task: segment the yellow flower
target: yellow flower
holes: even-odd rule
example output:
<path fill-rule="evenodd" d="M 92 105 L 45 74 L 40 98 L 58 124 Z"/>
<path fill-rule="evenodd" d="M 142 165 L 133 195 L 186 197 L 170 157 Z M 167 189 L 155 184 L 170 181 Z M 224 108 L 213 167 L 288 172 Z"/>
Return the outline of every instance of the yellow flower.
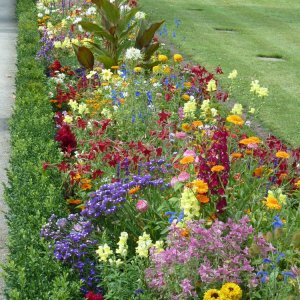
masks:
<path fill-rule="evenodd" d="M 171 68 L 168 66 L 164 66 L 163 69 L 163 73 L 166 74 L 170 74 L 171 72 Z"/>
<path fill-rule="evenodd" d="M 222 171 L 225 170 L 225 167 L 221 165 L 215 165 L 217 166 L 213 166 L 211 169 L 212 172 L 216 172 L 217 173 Z"/>
<path fill-rule="evenodd" d="M 282 206 L 281 206 L 279 202 L 273 195 L 269 193 L 267 197 L 266 198 L 265 204 L 269 209 L 280 210 Z"/>
<path fill-rule="evenodd" d="M 159 61 L 164 63 L 168 61 L 168 57 L 165 55 L 158 55 L 158 61 Z"/>
<path fill-rule="evenodd" d="M 300 178 L 295 184 L 296 187 L 300 187 Z"/>
<path fill-rule="evenodd" d="M 220 291 L 224 296 L 226 300 L 238 300 L 242 299 L 242 290 L 237 284 L 229 282 L 230 283 L 226 283 L 221 287 Z"/>
<path fill-rule="evenodd" d="M 194 157 L 192 156 L 187 156 L 185 157 L 180 160 L 180 164 L 186 165 L 185 164 L 193 163 L 194 161 Z"/>
<path fill-rule="evenodd" d="M 192 129 L 191 125 L 187 123 L 183 123 L 182 126 L 182 130 L 186 132 L 190 132 Z"/>
<path fill-rule="evenodd" d="M 231 112 L 232 113 L 236 115 L 242 115 L 243 111 L 243 108 L 241 104 L 237 103 L 235 104 L 234 105 L 232 109 Z"/>
<path fill-rule="evenodd" d="M 240 116 L 236 115 L 229 115 L 226 119 L 227 121 L 236 125 L 243 125 L 244 123 L 244 121 Z"/>
<path fill-rule="evenodd" d="M 242 154 L 238 152 L 235 152 L 231 154 L 232 159 L 233 158 L 237 158 L 235 159 L 240 158 L 242 157 Z"/>
<path fill-rule="evenodd" d="M 208 82 L 207 87 L 207 89 L 205 89 L 209 92 L 211 92 L 216 91 L 217 87 L 216 86 L 216 81 L 213 79 L 212 79 Z"/>
<path fill-rule="evenodd" d="M 190 97 L 188 94 L 183 94 L 181 98 L 185 101 L 189 101 Z"/>
<path fill-rule="evenodd" d="M 141 73 L 143 69 L 140 67 L 136 67 L 133 69 L 135 73 Z"/>
<path fill-rule="evenodd" d="M 237 77 L 238 73 L 236 69 L 234 69 L 228 76 L 229 79 L 235 79 Z"/>
<path fill-rule="evenodd" d="M 190 220 L 194 218 L 195 216 L 198 217 L 199 217 L 200 213 L 200 204 L 198 200 L 195 195 L 195 192 L 191 189 L 187 187 L 185 187 L 182 193 L 180 201 L 180 208 L 184 210 L 184 214 L 187 219 Z"/>
<path fill-rule="evenodd" d="M 155 73 L 159 73 L 161 70 L 161 68 L 158 64 L 156 67 L 155 65 L 152 69 L 152 72 Z"/>
<path fill-rule="evenodd" d="M 216 289 L 211 289 L 207 291 L 206 291 L 204 295 L 203 300 L 225 300 L 225 298 L 221 292 L 222 291 L 220 291 Z"/>
<path fill-rule="evenodd" d="M 203 126 L 203 122 L 199 120 L 194 121 L 192 122 L 192 126 L 195 128 L 197 128 L 201 126 Z"/>
<path fill-rule="evenodd" d="M 208 192 L 208 185 L 205 181 L 197 179 L 192 182 L 193 186 L 195 187 L 197 192 L 200 194 L 204 194 Z"/>
<path fill-rule="evenodd" d="M 117 70 L 121 67 L 117 66 L 111 66 L 111 69 L 116 70 Z"/>
<path fill-rule="evenodd" d="M 174 54 L 173 58 L 174 60 L 174 62 L 179 63 L 183 61 L 183 56 L 179 54 Z"/>
<path fill-rule="evenodd" d="M 184 87 L 188 89 L 191 88 L 192 84 L 191 82 L 184 82 Z"/>
<path fill-rule="evenodd" d="M 290 154 L 286 153 L 288 152 L 283 151 L 279 151 L 274 155 L 278 158 L 281 158 L 286 159 L 290 158 Z"/>
<path fill-rule="evenodd" d="M 260 97 L 264 97 L 268 96 L 268 88 L 262 87 L 260 87 L 257 91 L 257 95 Z"/>

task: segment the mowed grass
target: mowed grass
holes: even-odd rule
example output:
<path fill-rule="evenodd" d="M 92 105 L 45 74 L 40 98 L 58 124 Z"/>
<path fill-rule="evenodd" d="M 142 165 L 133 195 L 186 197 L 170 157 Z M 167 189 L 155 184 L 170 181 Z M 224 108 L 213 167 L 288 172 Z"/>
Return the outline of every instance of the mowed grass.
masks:
<path fill-rule="evenodd" d="M 251 98 L 250 91 L 250 82 L 255 79 L 259 80 L 261 85 L 269 88 L 269 97 L 267 97 L 258 117 L 263 126 L 278 137 L 295 147 L 300 147 L 300 0 L 175 0 L 140 0 L 143 10 L 154 20 L 165 19 L 169 33 L 168 35 L 171 42 L 191 61 L 206 66 L 211 72 L 219 64 L 226 74 L 237 68 L 239 74 L 234 91 L 234 100 L 247 106 Z M 256 58 L 270 56 L 283 59 L 283 61 L 267 61 Z M 176 28 L 175 19 L 180 19 L 180 26 Z M 229 82 L 228 78 L 222 84 Z M 260 100 L 255 100 L 258 106 Z"/>

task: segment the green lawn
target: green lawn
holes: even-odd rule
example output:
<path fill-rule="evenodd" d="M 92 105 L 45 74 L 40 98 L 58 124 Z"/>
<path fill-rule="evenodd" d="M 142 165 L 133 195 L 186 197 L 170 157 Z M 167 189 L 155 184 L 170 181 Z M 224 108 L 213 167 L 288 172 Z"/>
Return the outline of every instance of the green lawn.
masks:
<path fill-rule="evenodd" d="M 269 94 L 259 116 L 260 120 L 264 127 L 293 146 L 300 147 L 300 0 L 294 0 L 162 0 L 158 1 L 148 0 L 140 0 L 143 10 L 153 19 L 165 19 L 169 33 L 169 38 L 180 51 L 191 61 L 202 64 L 212 71 L 219 64 L 227 74 L 234 69 L 238 70 L 239 75 L 238 85 L 235 89 L 234 97 L 239 103 L 247 104 L 251 96 L 249 92 L 251 80 L 258 79 L 262 85 L 269 88 Z M 257 59 L 257 55 L 273 55 L 283 57 L 284 61 L 271 62 Z M 175 25 L 174 19 L 179 19 L 182 23 L 177 29 Z M 215 28 L 235 30 L 231 32 L 223 32 Z M 176 31 L 176 38 L 172 37 L 172 31 Z"/>

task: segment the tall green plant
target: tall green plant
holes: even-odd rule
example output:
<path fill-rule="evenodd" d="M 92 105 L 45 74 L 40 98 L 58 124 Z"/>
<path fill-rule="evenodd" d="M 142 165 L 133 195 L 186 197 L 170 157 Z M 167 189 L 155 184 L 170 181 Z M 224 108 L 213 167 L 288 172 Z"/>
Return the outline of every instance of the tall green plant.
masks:
<path fill-rule="evenodd" d="M 127 1 L 116 1 L 112 3 L 108 0 L 92 0 L 92 3 L 97 6 L 98 18 L 98 22 L 96 23 L 85 21 L 79 23 L 85 31 L 92 33 L 95 37 L 99 38 L 101 43 L 96 43 L 90 42 L 91 50 L 84 46 L 78 46 L 74 45 L 74 49 L 80 64 L 88 69 L 92 69 L 95 60 L 100 61 L 107 69 L 114 65 L 118 65 L 126 49 L 133 46 L 141 50 L 144 56 L 144 64 L 146 67 L 154 52 L 159 48 L 159 43 L 152 41 L 155 33 L 163 23 L 164 21 L 154 23 L 147 27 L 146 23 L 144 21 L 140 23 L 133 21 L 134 17 L 138 10 L 137 8 L 132 8 L 129 10 L 123 10 L 124 6 Z M 135 41 L 131 41 L 128 37 L 137 33 Z"/>

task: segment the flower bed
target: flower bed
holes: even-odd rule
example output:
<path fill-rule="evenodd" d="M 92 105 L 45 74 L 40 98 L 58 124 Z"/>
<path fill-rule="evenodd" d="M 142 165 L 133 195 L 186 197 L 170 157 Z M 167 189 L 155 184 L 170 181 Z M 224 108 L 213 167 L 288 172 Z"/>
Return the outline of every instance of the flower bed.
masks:
<path fill-rule="evenodd" d="M 245 124 L 248 117 L 243 115 L 243 108 L 237 104 L 229 114 L 221 104 L 229 95 L 218 87 L 223 72 L 219 66 L 214 75 L 201 66 L 181 66 L 183 58 L 180 54 L 171 55 L 160 46 L 155 34 L 163 22 L 147 24 L 144 13 L 138 10 L 136 1 L 108 1 L 92 0 L 71 5 L 65 1 L 39 1 L 37 5 L 42 45 L 36 58 L 44 60 L 47 67 L 47 86 L 49 99 L 42 104 L 53 109 L 56 131 L 53 137 L 61 151 L 59 157 L 44 156 L 43 171 L 48 180 L 61 181 L 63 196 L 59 205 L 49 205 L 48 220 L 41 229 L 41 242 L 48 242 L 54 258 L 73 275 L 65 279 L 66 299 L 78 298 L 74 289 L 80 285 L 81 298 L 92 299 L 279 299 L 299 296 L 299 165 L 300 149 L 292 150 L 272 136 L 265 141 L 255 136 Z M 251 85 L 251 91 L 258 97 L 267 97 L 268 90 L 255 81 Z M 234 71 L 228 75 L 233 81 L 238 73 Z M 250 105 L 250 113 L 255 112 L 255 105 Z"/>

